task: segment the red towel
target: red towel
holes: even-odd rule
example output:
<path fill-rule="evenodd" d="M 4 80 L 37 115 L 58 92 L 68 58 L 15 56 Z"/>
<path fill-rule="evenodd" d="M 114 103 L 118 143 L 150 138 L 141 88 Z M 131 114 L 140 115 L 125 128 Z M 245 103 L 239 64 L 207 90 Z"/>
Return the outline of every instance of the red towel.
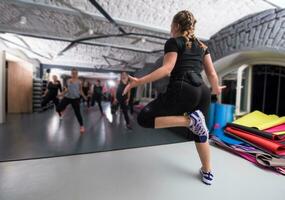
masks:
<path fill-rule="evenodd" d="M 285 155 L 285 145 L 283 141 L 283 143 L 274 141 L 267 139 L 254 135 L 249 132 L 229 127 L 226 127 L 225 131 L 230 133 L 237 137 L 255 145 L 256 146 L 266 150 L 276 155 L 282 156 L 280 155 Z"/>

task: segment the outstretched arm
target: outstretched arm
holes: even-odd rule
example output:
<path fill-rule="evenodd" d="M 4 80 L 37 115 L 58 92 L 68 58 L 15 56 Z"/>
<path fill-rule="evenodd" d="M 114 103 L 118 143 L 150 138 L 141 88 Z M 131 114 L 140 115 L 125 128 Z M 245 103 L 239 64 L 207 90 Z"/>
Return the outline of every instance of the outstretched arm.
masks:
<path fill-rule="evenodd" d="M 63 87 L 62 91 L 60 92 L 58 96 L 61 97 L 63 97 L 68 91 L 67 87 Z M 69 82 L 69 80 L 66 81 Z"/>
<path fill-rule="evenodd" d="M 177 58 L 177 52 L 168 52 L 170 53 L 166 53 L 164 57 L 163 64 L 161 67 L 149 74 L 141 78 L 130 77 L 130 82 L 126 87 L 123 94 L 127 94 L 130 90 L 131 89 L 140 85 L 142 85 L 146 83 L 153 82 L 167 76 L 169 76 L 175 65 Z"/>
<path fill-rule="evenodd" d="M 151 73 L 139 79 L 139 85 L 145 84 L 146 83 L 153 82 L 162 78 L 166 76 L 169 76 L 175 65 L 177 58 L 177 53 L 175 52 L 170 52 L 166 54 L 165 55 L 163 61 L 163 65 L 159 68 Z"/>

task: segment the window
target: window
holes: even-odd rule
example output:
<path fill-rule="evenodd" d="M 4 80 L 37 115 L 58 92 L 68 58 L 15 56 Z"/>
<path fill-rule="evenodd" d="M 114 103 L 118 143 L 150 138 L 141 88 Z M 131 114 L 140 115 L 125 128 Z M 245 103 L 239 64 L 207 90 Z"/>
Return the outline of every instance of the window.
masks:
<path fill-rule="evenodd" d="M 226 86 L 222 93 L 222 103 L 235 105 L 236 109 L 236 115 L 242 115 L 246 113 L 250 112 L 251 90 L 251 81 L 252 67 L 247 65 L 243 65 L 227 74 L 222 77 L 222 85 Z"/>
<path fill-rule="evenodd" d="M 267 65 L 254 65 L 252 73 L 253 82 L 252 93 L 252 99 L 251 104 L 252 110 L 259 110 L 267 114 L 276 114 L 281 116 L 285 116 L 285 93 L 281 91 L 285 91 L 285 67 L 281 66 Z"/>

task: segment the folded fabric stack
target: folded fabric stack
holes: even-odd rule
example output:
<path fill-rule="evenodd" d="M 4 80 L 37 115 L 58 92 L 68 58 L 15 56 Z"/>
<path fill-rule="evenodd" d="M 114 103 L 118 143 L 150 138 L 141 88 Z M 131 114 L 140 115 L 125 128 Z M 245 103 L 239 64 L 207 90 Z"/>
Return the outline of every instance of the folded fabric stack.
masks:
<path fill-rule="evenodd" d="M 257 166 L 266 170 L 270 170 L 276 172 L 280 174 L 285 175 L 285 158 L 275 157 L 260 150 L 250 145 L 245 144 L 247 143 L 242 144 L 238 144 L 234 145 L 228 144 L 222 141 L 217 137 L 216 136 L 212 136 L 211 141 L 215 144 L 223 149 L 235 154 L 251 162 Z"/>
<path fill-rule="evenodd" d="M 216 134 L 212 137 L 212 141 L 219 146 L 241 156 L 242 157 L 254 163 L 259 166 L 269 169 L 274 170 L 284 175 L 285 175 L 285 117 L 279 117 L 276 115 L 267 115 L 263 113 L 258 111 L 254 111 L 230 123 L 228 123 L 224 129 L 224 133 L 220 136 Z"/>

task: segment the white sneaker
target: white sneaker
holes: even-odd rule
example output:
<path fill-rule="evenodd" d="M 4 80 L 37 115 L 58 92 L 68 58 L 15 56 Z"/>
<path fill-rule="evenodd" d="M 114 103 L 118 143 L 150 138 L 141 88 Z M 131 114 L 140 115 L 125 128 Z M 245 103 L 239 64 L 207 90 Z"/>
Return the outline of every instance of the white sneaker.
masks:
<path fill-rule="evenodd" d="M 208 185 L 211 185 L 213 181 L 213 177 L 214 177 L 211 171 L 209 172 L 205 172 L 201 169 L 200 168 L 200 173 L 202 182 Z"/>
<path fill-rule="evenodd" d="M 195 135 L 199 136 L 201 142 L 206 142 L 208 138 L 209 134 L 209 132 L 206 125 L 205 118 L 203 114 L 200 110 L 197 110 L 193 112 L 189 114 L 188 114 L 191 121 L 191 123 L 189 127 L 190 131 L 192 131 Z"/>

